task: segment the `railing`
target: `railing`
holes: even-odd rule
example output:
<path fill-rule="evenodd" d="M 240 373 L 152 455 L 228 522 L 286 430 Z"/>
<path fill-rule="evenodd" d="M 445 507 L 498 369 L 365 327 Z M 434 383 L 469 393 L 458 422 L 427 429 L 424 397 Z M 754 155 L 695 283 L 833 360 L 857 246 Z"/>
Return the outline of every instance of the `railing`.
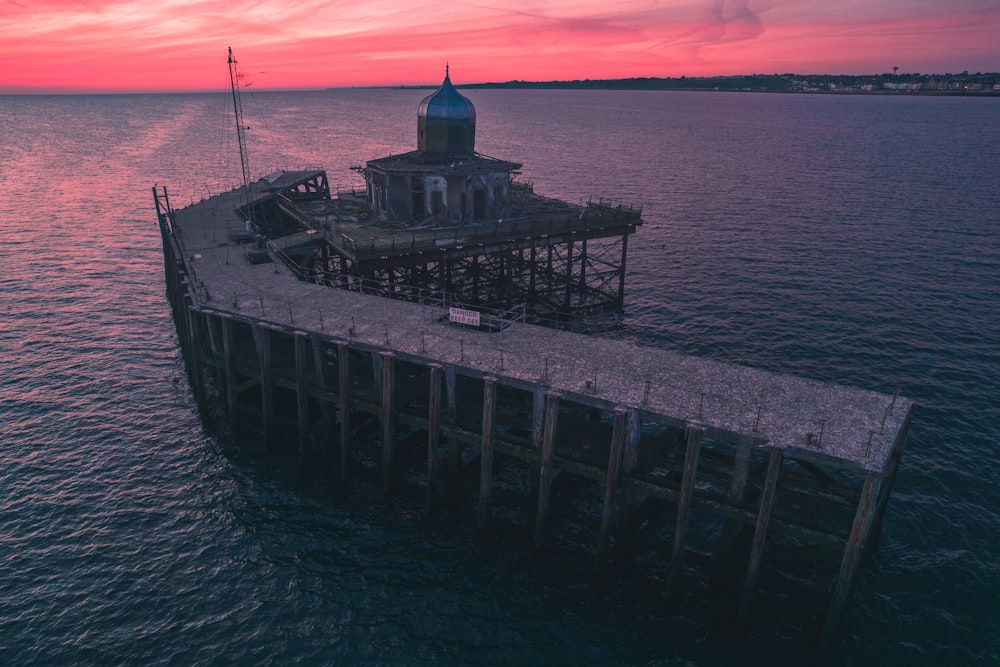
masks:
<path fill-rule="evenodd" d="M 360 241 L 342 232 L 329 240 L 335 245 L 351 252 L 355 255 L 380 256 L 424 251 L 437 249 L 445 243 L 449 246 L 458 246 L 468 243 L 477 243 L 549 236 L 565 233 L 599 230 L 624 224 L 641 224 L 639 213 L 632 207 L 608 208 L 598 205 L 594 205 L 577 213 L 550 215 L 545 219 L 541 220 L 534 216 L 447 228 L 396 234 Z M 609 218 L 605 211 L 611 213 Z"/>

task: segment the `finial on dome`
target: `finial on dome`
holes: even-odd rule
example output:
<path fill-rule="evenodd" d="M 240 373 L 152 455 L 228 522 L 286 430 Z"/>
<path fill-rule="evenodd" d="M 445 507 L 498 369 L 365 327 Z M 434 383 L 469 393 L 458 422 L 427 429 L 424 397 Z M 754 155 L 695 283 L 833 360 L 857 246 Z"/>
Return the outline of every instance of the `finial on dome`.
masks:
<path fill-rule="evenodd" d="M 446 79 L 450 78 L 449 77 L 449 70 L 450 66 L 448 62 L 446 62 Z"/>

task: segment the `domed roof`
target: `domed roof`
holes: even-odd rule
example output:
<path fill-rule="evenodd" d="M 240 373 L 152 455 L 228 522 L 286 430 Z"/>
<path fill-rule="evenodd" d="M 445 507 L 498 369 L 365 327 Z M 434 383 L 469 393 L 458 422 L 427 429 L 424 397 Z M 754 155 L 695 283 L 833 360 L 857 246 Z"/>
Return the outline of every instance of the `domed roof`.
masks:
<path fill-rule="evenodd" d="M 475 108 L 472 102 L 458 92 L 451 82 L 448 72 L 448 68 L 446 65 L 446 75 L 444 81 L 437 91 L 423 99 L 418 108 L 418 117 L 422 117 L 459 120 L 463 119 L 474 120 L 476 116 Z"/>

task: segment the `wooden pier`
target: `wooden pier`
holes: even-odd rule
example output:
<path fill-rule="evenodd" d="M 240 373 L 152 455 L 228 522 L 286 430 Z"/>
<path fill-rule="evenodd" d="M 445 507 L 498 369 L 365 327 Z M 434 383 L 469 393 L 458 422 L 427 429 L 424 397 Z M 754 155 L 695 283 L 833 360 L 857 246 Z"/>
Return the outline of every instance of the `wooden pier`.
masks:
<path fill-rule="evenodd" d="M 432 298 L 415 303 L 300 281 L 284 263 L 259 256 L 277 251 L 253 246 L 237 213 L 243 193 L 237 189 L 174 211 L 164 190 L 154 189 L 164 251 L 167 290 L 194 393 L 202 405 L 213 386 L 233 425 L 251 425 L 267 451 L 292 445 L 304 459 L 326 452 L 342 478 L 364 469 L 376 471 L 386 492 L 405 482 L 426 488 L 427 503 L 438 503 L 457 490 L 469 489 L 482 531 L 500 519 L 522 525 L 535 546 L 542 547 L 571 523 L 567 516 L 586 517 L 596 570 L 651 536 L 639 516 L 667 517 L 669 540 L 652 548 L 661 555 L 664 589 L 670 591 L 686 573 L 685 558 L 709 540 L 718 559 L 746 559 L 739 615 L 749 615 L 769 540 L 833 549 L 839 562 L 823 633 L 826 642 L 835 637 L 863 555 L 879 526 L 901 458 L 913 403 L 904 397 L 839 386 L 518 322 L 493 333 L 449 322 L 448 311 Z"/>

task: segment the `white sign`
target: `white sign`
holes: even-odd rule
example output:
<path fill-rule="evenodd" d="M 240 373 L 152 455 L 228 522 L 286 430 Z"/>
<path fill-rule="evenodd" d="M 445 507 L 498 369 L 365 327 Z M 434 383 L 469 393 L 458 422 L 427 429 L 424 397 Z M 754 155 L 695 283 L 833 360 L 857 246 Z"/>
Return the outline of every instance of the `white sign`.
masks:
<path fill-rule="evenodd" d="M 450 322 L 468 325 L 477 327 L 480 326 L 480 312 L 454 307 L 449 307 L 449 316 Z"/>

